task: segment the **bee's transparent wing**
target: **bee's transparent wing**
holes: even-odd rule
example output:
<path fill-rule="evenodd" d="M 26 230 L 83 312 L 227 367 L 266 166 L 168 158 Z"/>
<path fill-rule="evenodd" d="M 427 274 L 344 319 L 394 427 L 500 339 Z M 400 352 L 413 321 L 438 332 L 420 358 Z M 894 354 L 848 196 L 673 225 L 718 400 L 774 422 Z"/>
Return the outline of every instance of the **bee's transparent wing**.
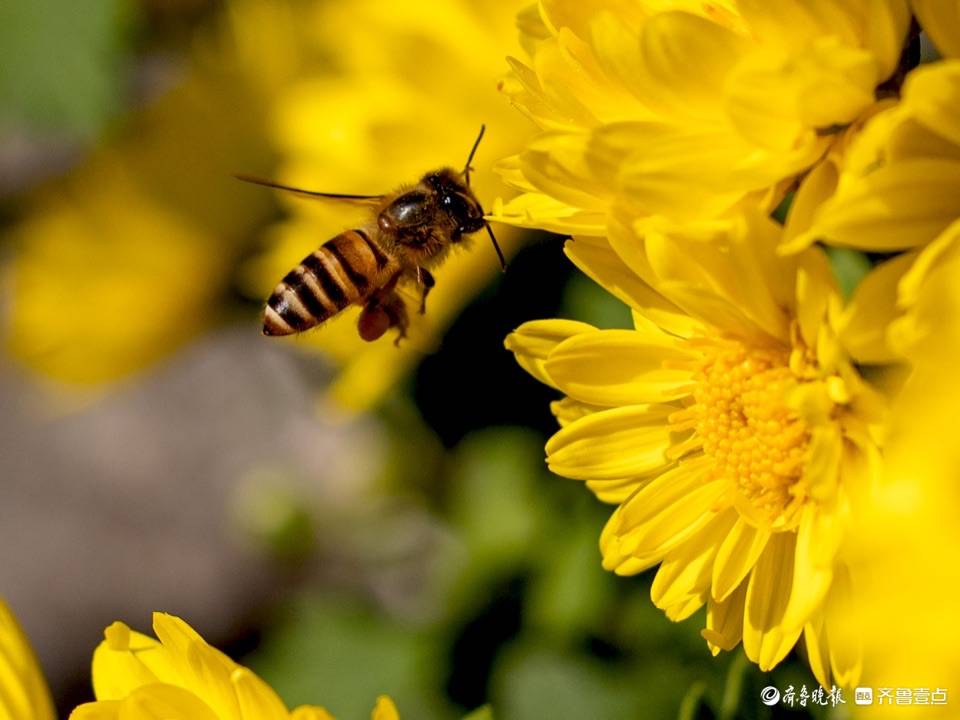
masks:
<path fill-rule="evenodd" d="M 376 206 L 387 196 L 383 195 L 359 195 L 318 192 L 285 185 L 270 180 L 244 174 L 235 174 L 236 179 L 246 182 L 284 191 L 307 199 L 336 201 L 365 206 Z"/>

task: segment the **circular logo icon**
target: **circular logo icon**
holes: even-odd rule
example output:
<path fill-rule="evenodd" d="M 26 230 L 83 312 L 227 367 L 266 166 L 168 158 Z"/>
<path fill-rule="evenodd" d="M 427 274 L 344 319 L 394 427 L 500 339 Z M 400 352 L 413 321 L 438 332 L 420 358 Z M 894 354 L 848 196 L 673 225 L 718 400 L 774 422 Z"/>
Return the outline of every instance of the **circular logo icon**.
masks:
<path fill-rule="evenodd" d="M 780 692 L 776 687 L 770 686 L 766 686 L 760 693 L 761 700 L 765 705 L 770 706 L 777 704 L 780 698 Z"/>

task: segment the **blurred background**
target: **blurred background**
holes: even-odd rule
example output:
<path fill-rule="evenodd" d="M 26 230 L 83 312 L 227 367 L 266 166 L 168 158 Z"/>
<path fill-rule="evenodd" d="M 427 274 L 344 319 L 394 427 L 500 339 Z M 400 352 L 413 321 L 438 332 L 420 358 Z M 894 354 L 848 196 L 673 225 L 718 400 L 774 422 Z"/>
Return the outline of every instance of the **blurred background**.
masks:
<path fill-rule="evenodd" d="M 147 631 L 152 609 L 181 615 L 216 645 L 262 674 L 289 703 L 323 703 L 340 718 L 365 718 L 376 694 L 392 694 L 405 718 L 452 719 L 490 702 L 499 718 L 771 717 L 756 700 L 760 687 L 814 682 L 796 659 L 764 678 L 737 652 L 712 660 L 699 634 L 702 617 L 675 626 L 650 604 L 648 577 L 619 579 L 601 571 L 596 539 L 609 511 L 574 482 L 548 476 L 541 447 L 556 427 L 548 409 L 551 393 L 519 369 L 501 343 L 524 320 L 560 315 L 612 328 L 630 326 L 628 310 L 570 268 L 558 237 L 496 231 L 511 260 L 503 275 L 484 236 L 442 268 L 428 311 L 398 350 L 388 338 L 364 345 L 350 313 L 303 337 L 285 341 L 260 336 L 260 310 L 273 285 L 311 249 L 363 217 L 348 209 L 289 198 L 233 180 L 232 173 L 252 173 L 322 191 L 366 194 L 384 192 L 444 164 L 460 167 L 481 123 L 488 125 L 473 182 L 485 204 L 502 193 L 490 165 L 522 144 L 532 126 L 496 92 L 507 54 L 519 54 L 513 17 L 524 4 L 505 0 L 433 0 L 423 3 L 322 0 L 5 0 L 0 6 L 0 258 L 2 262 L 0 400 L 0 587 L 37 647 L 62 713 L 90 696 L 88 662 L 105 626 L 116 618 Z"/>

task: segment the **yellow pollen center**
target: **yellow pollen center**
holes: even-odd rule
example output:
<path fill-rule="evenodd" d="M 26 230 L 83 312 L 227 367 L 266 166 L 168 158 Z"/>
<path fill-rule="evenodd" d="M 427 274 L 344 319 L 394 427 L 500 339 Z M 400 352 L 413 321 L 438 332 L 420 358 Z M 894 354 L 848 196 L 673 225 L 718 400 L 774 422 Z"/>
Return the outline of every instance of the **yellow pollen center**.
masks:
<path fill-rule="evenodd" d="M 711 350 L 698 375 L 698 385 L 694 391 L 697 433 L 702 440 L 704 452 L 716 461 L 716 476 L 729 480 L 736 488 L 740 510 L 757 521 L 781 527 L 794 525 L 801 500 L 801 483 L 809 438 L 807 427 L 786 404 L 786 395 L 796 380 L 788 365 L 788 352 L 779 350 L 747 348 L 739 344 L 731 343 Z"/>

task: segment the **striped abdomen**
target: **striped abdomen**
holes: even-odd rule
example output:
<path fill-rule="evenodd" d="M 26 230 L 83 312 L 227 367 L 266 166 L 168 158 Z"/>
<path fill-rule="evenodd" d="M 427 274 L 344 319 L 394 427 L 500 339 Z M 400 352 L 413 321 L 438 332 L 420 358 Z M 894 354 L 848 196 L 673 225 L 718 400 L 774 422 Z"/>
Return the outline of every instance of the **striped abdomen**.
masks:
<path fill-rule="evenodd" d="M 332 317 L 350 304 L 363 301 L 379 288 L 394 263 L 370 237 L 364 230 L 356 229 L 343 232 L 330 240 L 308 256 L 279 283 L 268 301 L 264 316 L 263 333 L 270 336 L 298 333 L 313 327 Z"/>

